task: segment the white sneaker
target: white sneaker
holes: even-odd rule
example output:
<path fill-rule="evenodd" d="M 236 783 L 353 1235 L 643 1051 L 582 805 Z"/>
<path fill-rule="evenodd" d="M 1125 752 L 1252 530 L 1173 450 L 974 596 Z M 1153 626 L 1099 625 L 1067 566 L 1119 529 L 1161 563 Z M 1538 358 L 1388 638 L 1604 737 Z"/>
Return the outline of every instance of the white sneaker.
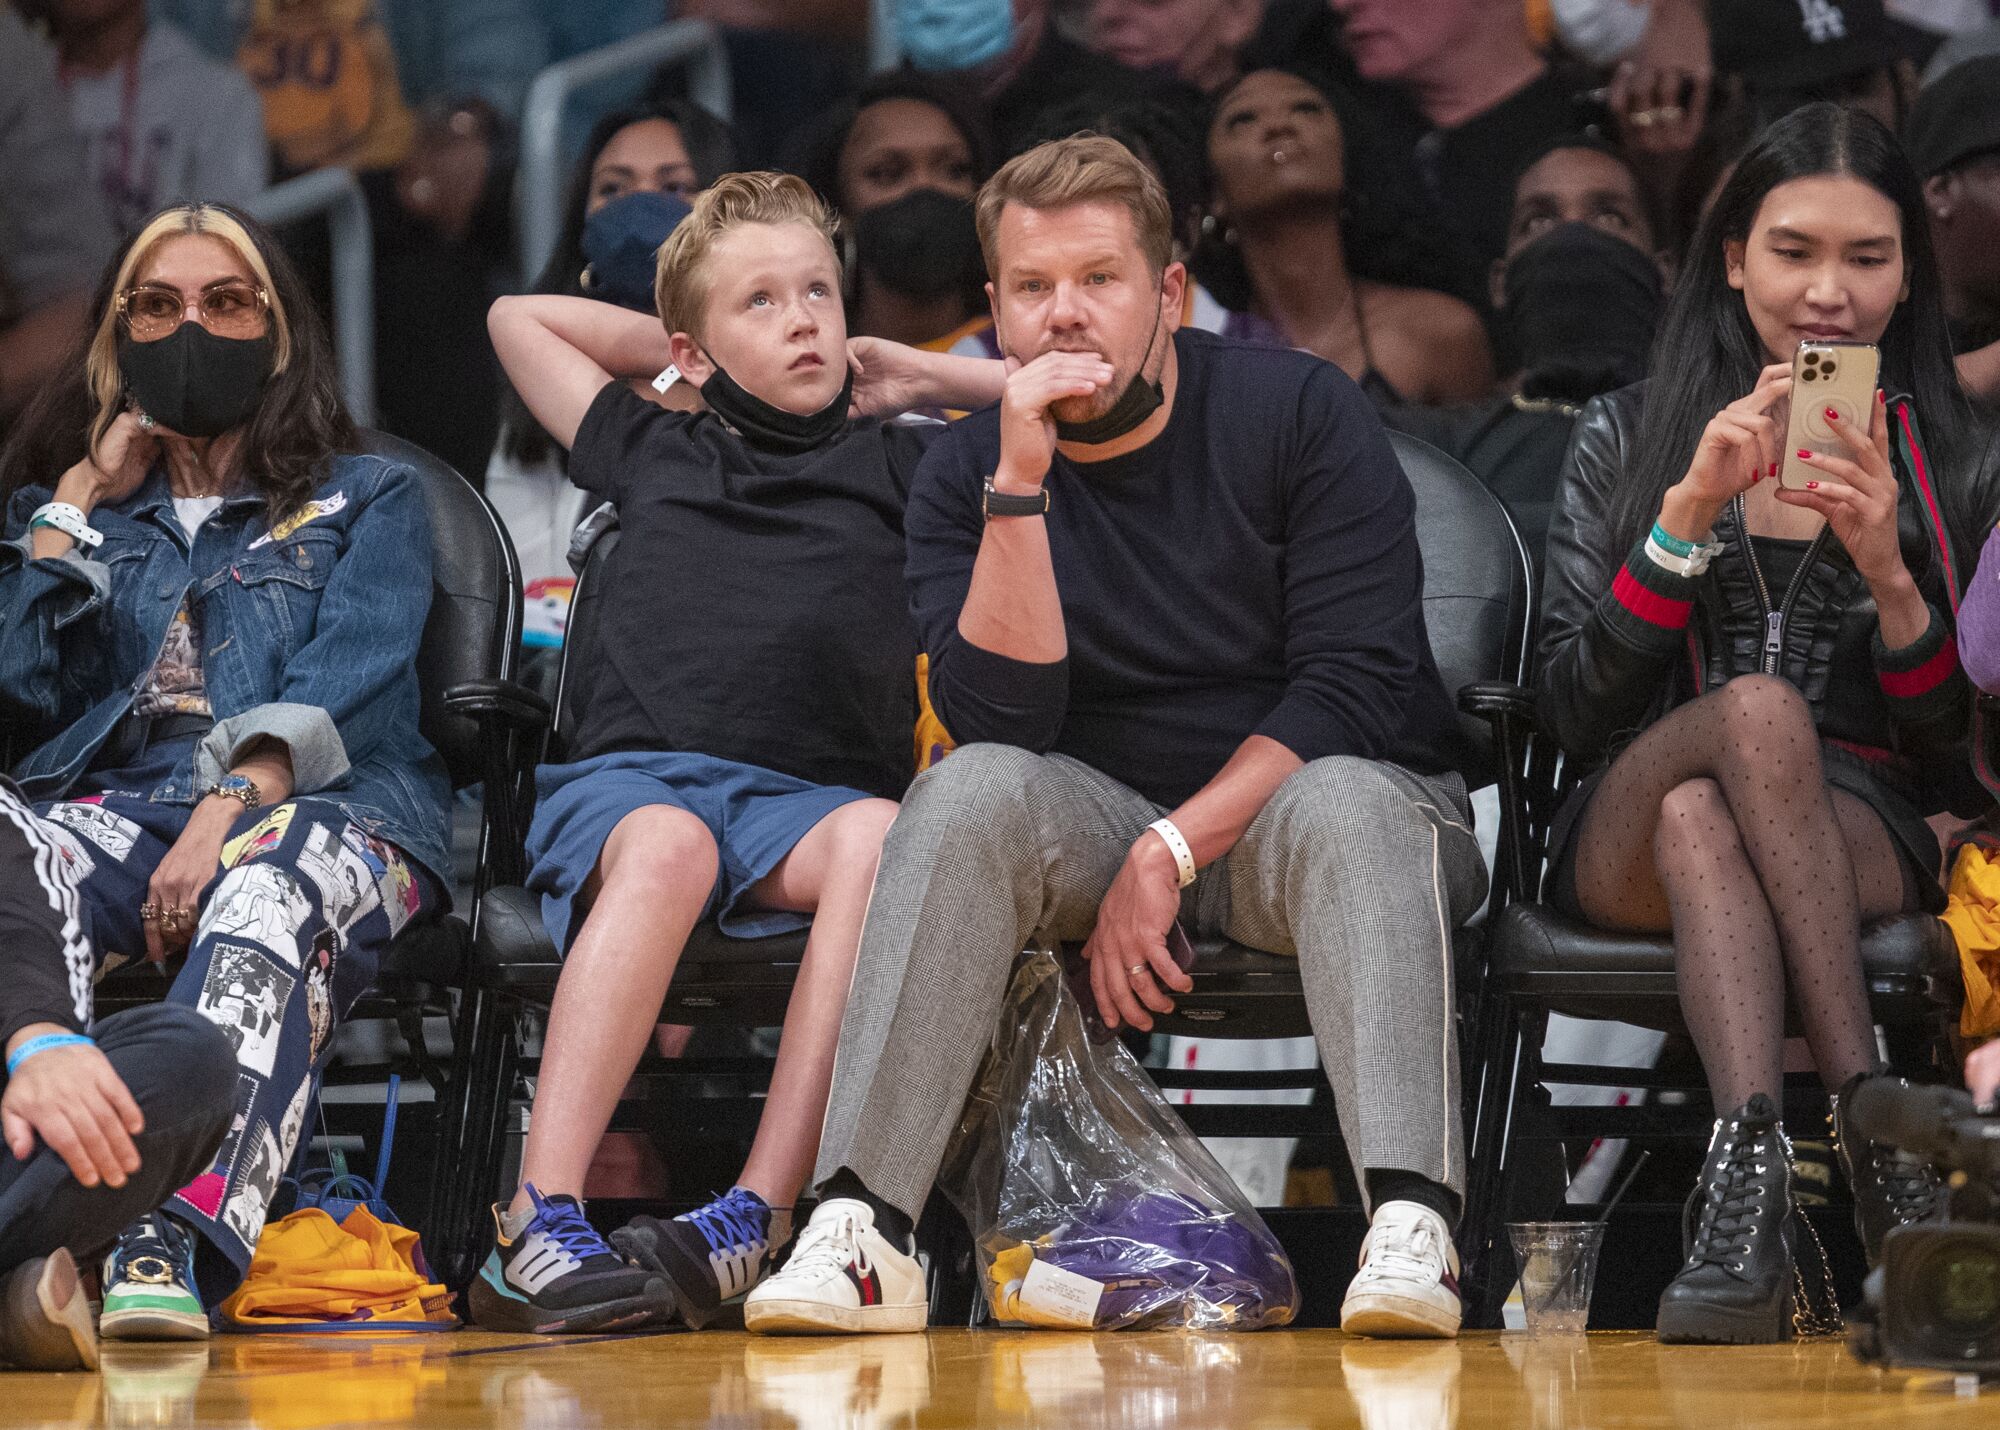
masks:
<path fill-rule="evenodd" d="M 1452 1338 L 1460 1329 L 1462 1306 L 1458 1285 L 1459 1259 L 1445 1220 L 1429 1207 L 1409 1201 L 1390 1201 L 1377 1207 L 1362 1246 L 1360 1269 L 1347 1290 L 1342 1307 L 1340 1330 L 1348 1334 L 1381 1337 Z"/>
<path fill-rule="evenodd" d="M 744 1304 L 745 1327 L 751 1332 L 837 1333 L 922 1331 L 927 1324 L 928 1302 L 923 1269 L 916 1259 L 891 1243 L 875 1228 L 873 1209 L 859 1200 L 839 1198 L 821 1203 L 797 1239 L 787 1264 L 752 1290 Z"/>

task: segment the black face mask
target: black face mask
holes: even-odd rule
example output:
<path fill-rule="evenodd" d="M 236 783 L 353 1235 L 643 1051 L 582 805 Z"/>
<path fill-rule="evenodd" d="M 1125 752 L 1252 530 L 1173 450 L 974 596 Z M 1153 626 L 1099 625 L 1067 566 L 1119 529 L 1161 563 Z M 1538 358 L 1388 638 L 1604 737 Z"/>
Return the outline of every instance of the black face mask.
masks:
<path fill-rule="evenodd" d="M 855 234 L 857 264 L 887 289 L 920 301 L 932 301 L 974 290 L 983 278 L 984 266 L 971 202 L 932 188 L 918 188 L 893 201 L 860 212 Z"/>
<path fill-rule="evenodd" d="M 1504 325 L 1523 375 L 1522 396 L 1576 402 L 1639 380 L 1646 374 L 1653 337 L 1664 302 L 1662 275 L 1656 262 L 1636 246 L 1583 222 L 1570 222 L 1545 232 L 1508 261 L 1503 275 Z"/>
<path fill-rule="evenodd" d="M 1113 441 L 1137 429 L 1164 404 L 1163 385 L 1157 380 L 1147 381 L 1142 371 L 1149 359 L 1161 325 L 1156 312 L 1156 322 L 1138 369 L 1110 408 L 1099 416 L 1080 422 L 1053 421 L 1057 436 L 1060 441 L 1094 445 Z"/>
<path fill-rule="evenodd" d="M 812 414 L 800 415 L 775 406 L 744 389 L 710 356 L 714 374 L 699 387 L 707 407 L 753 445 L 786 455 L 800 454 L 819 446 L 838 434 L 847 421 L 853 385 L 853 368 L 848 367 L 842 388 L 831 402 Z"/>
<path fill-rule="evenodd" d="M 245 423 L 256 409 L 272 371 L 274 342 L 269 333 L 256 338 L 232 339 L 215 336 L 198 322 L 186 321 L 169 336 L 142 344 L 121 333 L 118 344 L 120 370 L 128 395 L 140 410 L 171 431 L 190 438 L 213 438 Z"/>

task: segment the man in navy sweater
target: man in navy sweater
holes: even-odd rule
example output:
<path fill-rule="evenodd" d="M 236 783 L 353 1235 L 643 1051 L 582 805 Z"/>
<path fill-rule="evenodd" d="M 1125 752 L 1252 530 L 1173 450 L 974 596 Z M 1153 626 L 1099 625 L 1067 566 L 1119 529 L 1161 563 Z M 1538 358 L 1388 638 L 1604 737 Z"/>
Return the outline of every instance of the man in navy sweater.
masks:
<path fill-rule="evenodd" d="M 1373 1219 L 1342 1325 L 1361 1334 L 1451 1336 L 1461 1320 L 1451 1239 L 1465 1176 L 1454 1047 L 1450 933 L 1484 897 L 1485 877 L 1454 759 L 1454 716 L 1427 643 L 1412 493 L 1367 399 L 1334 367 L 1304 353 L 1254 348 L 1178 328 L 1187 276 L 1170 258 L 1171 216 L 1157 180 L 1114 140 L 1082 135 L 1029 150 L 982 190 L 977 211 L 1008 375 L 1000 405 L 963 420 L 935 443 L 917 472 L 907 513 L 908 574 L 935 710 L 961 747 L 915 783 L 885 844 L 845 1019 L 815 1179 L 822 1199 L 787 1265 L 748 1298 L 751 1330 L 916 1330 L 925 1323 L 924 1282 L 908 1240 L 1001 1009 L 1012 958 L 1032 939 L 1087 940 L 1093 997 L 1107 1025 L 1145 1029 L 1191 986 L 1167 947 L 1174 920 L 1299 960 L 1312 1024 Z"/>

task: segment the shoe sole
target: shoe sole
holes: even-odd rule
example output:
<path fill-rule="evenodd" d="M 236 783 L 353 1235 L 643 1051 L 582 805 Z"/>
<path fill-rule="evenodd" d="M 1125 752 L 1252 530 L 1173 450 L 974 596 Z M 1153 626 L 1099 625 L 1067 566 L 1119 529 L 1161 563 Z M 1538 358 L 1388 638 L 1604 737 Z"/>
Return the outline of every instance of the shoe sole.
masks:
<path fill-rule="evenodd" d="M 76 1265 L 69 1251 L 60 1248 L 49 1256 L 24 1264 L 7 1278 L 4 1301 L 6 1357 L 20 1370 L 52 1372 L 96 1369 L 98 1365 L 97 1336 L 88 1300 L 83 1293 Z"/>
<path fill-rule="evenodd" d="M 637 1330 L 674 1321 L 678 1309 L 671 1290 L 664 1281 L 658 1282 L 659 1292 L 551 1312 L 494 1292 L 481 1272 L 467 1295 L 473 1323 L 483 1330 L 507 1333 L 546 1335 Z"/>
<path fill-rule="evenodd" d="M 1417 1298 L 1371 1293 L 1347 1299 L 1343 1304 L 1339 1328 L 1344 1334 L 1385 1339 L 1451 1339 L 1456 1337 L 1461 1327 L 1462 1312 L 1448 1312 Z"/>
<path fill-rule="evenodd" d="M 1783 1308 L 1774 1315 L 1766 1310 L 1742 1311 L 1724 1307 L 1688 1305 L 1662 1307 L 1657 1318 L 1656 1339 L 1663 1344 L 1776 1344 L 1789 1339 L 1789 1320 Z"/>
<path fill-rule="evenodd" d="M 927 1304 L 845 1307 L 798 1299 L 749 1300 L 744 1304 L 745 1330 L 763 1334 L 833 1334 L 914 1333 L 926 1330 L 928 1319 Z"/>
<path fill-rule="evenodd" d="M 135 1308 L 104 1312 L 99 1319 L 98 1334 L 101 1339 L 128 1341 L 195 1341 L 208 1339 L 212 1333 L 207 1315 L 150 1308 Z"/>
<path fill-rule="evenodd" d="M 691 1289 L 675 1271 L 675 1262 L 662 1253 L 668 1239 L 647 1227 L 632 1224 L 613 1233 L 609 1239 L 616 1250 L 637 1266 L 656 1275 L 668 1284 L 676 1303 L 673 1311 L 654 1323 L 663 1326 L 683 1326 L 691 1330 L 704 1330 L 721 1315 L 730 1298 L 717 1299 L 720 1288 L 713 1284 Z M 754 1282 L 738 1296 L 747 1294 L 758 1284 Z"/>

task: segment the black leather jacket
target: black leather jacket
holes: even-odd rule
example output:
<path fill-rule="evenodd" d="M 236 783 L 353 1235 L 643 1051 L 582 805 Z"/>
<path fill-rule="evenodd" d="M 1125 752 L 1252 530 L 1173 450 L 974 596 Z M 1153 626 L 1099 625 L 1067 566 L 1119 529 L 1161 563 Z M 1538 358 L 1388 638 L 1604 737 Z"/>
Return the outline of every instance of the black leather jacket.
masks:
<path fill-rule="evenodd" d="M 1638 548 L 1625 552 L 1613 528 L 1614 492 L 1637 434 L 1645 390 L 1641 384 L 1593 399 L 1580 416 L 1560 478 L 1549 533 L 1539 634 L 1537 687 L 1541 719 L 1572 759 L 1601 763 L 1668 710 L 1738 675 L 1762 671 L 1783 676 L 1804 693 L 1822 736 L 1862 754 L 1906 786 L 1919 785 L 1929 806 L 1982 805 L 1968 775 L 1972 688 L 1959 667 L 1952 637 L 1955 592 L 1970 578 L 1985 526 L 2000 509 L 2000 473 L 1990 459 L 1970 473 L 1930 472 L 1908 399 L 1891 397 L 1892 457 L 1903 492 L 1899 523 L 1904 559 L 1931 608 L 1930 627 L 1913 646 L 1891 653 L 1880 644 L 1876 603 L 1836 537 L 1824 532 L 1789 592 L 1762 590 L 1745 552 L 1743 534 L 1731 509 L 1718 520 L 1715 536 L 1725 546 L 1701 578 L 1664 572 Z M 1960 513 L 1982 513 L 1976 525 Z"/>

